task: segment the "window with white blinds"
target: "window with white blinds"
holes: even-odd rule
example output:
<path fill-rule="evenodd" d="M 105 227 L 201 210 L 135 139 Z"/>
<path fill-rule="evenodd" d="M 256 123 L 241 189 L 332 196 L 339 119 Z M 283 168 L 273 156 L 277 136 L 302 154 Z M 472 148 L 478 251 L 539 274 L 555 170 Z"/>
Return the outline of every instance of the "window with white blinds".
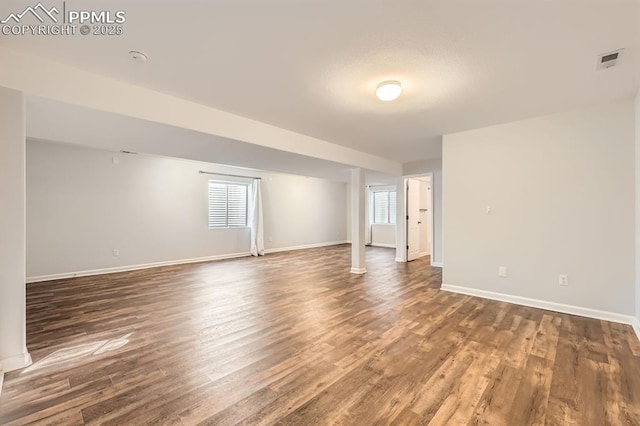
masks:
<path fill-rule="evenodd" d="M 211 180 L 208 183 L 208 228 L 215 228 L 242 227 L 247 227 L 248 189 L 248 185 L 240 183 L 228 183 Z"/>
<path fill-rule="evenodd" d="M 396 224 L 396 191 L 372 191 L 373 217 L 373 223 L 380 224 Z"/>

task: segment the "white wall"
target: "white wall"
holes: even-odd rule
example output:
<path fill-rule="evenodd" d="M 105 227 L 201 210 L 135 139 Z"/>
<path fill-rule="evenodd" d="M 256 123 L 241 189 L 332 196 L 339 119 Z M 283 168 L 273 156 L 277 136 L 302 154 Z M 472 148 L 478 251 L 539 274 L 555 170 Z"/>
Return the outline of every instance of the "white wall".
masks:
<path fill-rule="evenodd" d="M 443 205 L 444 201 L 443 192 L 443 173 L 442 168 L 431 171 L 433 174 L 432 186 L 434 205 L 433 203 L 434 227 L 433 231 L 434 249 L 432 264 L 437 264 L 442 266 L 444 263 L 443 234 L 444 236 L 443 221 Z"/>
<path fill-rule="evenodd" d="M 371 224 L 372 242 L 373 246 L 389 247 L 396 248 L 396 224 Z"/>
<path fill-rule="evenodd" d="M 232 168 L 191 161 L 140 155 L 130 155 L 62 144 L 29 140 L 27 144 L 27 277 L 34 277 L 169 261 L 247 253 L 249 249 L 249 229 L 208 229 L 206 221 L 207 209 L 207 179 L 219 177 L 199 174 L 200 169 L 237 174 L 249 174 Z M 262 177 L 265 235 L 265 247 L 269 250 L 346 240 L 346 184 L 321 179 L 269 173 L 253 173 Z M 112 249 L 120 250 L 119 258 L 113 256 Z M 117 157 L 120 164 L 113 164 L 112 157 Z"/>
<path fill-rule="evenodd" d="M 433 159 L 415 161 L 411 162 L 403 163 L 403 176 L 421 176 L 434 170 L 440 170 L 442 167 L 442 158 L 437 158 Z"/>
<path fill-rule="evenodd" d="M 636 94 L 635 103 L 635 186 L 636 190 L 635 197 L 635 211 L 636 215 L 635 222 L 635 233 L 636 237 L 635 254 L 636 281 L 635 296 L 636 303 L 635 312 L 637 321 L 636 326 L 637 327 L 636 332 L 640 334 L 640 91 Z"/>
<path fill-rule="evenodd" d="M 347 186 L 346 191 L 345 197 L 346 211 L 346 219 L 345 217 L 347 232 L 347 241 L 351 244 L 351 215 L 352 209 L 351 202 L 352 204 L 351 195 L 351 183 L 349 182 L 345 185 Z"/>
<path fill-rule="evenodd" d="M 2 153 L 0 157 L 0 391 L 2 386 L 3 373 L 29 365 L 30 359 L 26 347 L 25 276 L 25 96 L 20 92 L 0 87 L 0 148 Z"/>
<path fill-rule="evenodd" d="M 634 314 L 634 114 L 631 101 L 589 109 L 553 115 L 445 136 L 443 145 L 445 284 L 627 315 Z M 569 287 L 558 286 L 558 274 L 569 274 Z M 509 268 L 507 278 L 498 278 L 497 271 L 501 264 Z M 491 206 L 491 214 L 486 213 L 486 206 Z"/>
<path fill-rule="evenodd" d="M 267 250 L 310 245 L 328 242 L 344 242 L 348 240 L 347 227 L 347 204 L 346 200 L 347 184 L 315 178 L 282 174 L 263 174 L 262 186 L 263 196 L 265 236 L 265 244 Z"/>

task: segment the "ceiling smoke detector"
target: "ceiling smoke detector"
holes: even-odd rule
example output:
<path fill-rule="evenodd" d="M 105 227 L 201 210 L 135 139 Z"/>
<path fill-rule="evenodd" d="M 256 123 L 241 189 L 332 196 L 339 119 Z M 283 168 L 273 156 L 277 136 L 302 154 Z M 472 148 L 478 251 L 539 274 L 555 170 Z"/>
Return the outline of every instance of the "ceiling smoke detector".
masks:
<path fill-rule="evenodd" d="M 598 70 L 610 68 L 616 65 L 619 61 L 622 55 L 624 49 L 619 49 L 614 51 L 609 52 L 598 55 L 598 60 L 596 69 Z"/>
<path fill-rule="evenodd" d="M 145 63 L 148 61 L 148 57 L 144 53 L 137 51 L 130 51 L 129 54 L 129 58 L 134 61 L 140 63 Z"/>

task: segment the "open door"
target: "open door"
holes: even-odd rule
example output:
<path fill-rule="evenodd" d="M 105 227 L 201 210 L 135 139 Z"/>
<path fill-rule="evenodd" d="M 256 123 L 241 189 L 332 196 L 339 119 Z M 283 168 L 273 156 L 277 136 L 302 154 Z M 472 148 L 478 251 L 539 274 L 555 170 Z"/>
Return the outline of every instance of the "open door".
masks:
<path fill-rule="evenodd" d="M 432 222 L 431 213 L 431 201 L 432 199 L 430 178 L 427 177 L 418 179 L 420 183 L 420 257 L 430 255 L 432 251 L 431 244 L 432 246 L 432 239 L 431 237 L 432 233 L 431 226 Z"/>
<path fill-rule="evenodd" d="M 416 259 L 420 256 L 420 181 L 413 179 L 407 179 L 407 195 L 406 200 L 407 204 L 407 262 Z"/>

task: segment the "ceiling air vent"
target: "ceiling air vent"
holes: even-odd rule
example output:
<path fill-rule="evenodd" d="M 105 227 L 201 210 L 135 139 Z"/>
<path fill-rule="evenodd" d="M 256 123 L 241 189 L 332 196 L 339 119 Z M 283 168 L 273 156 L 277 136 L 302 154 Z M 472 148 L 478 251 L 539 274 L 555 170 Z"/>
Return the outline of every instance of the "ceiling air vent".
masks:
<path fill-rule="evenodd" d="M 605 69 L 610 68 L 617 65 L 622 55 L 624 49 L 621 49 L 609 52 L 598 55 L 597 70 Z"/>

